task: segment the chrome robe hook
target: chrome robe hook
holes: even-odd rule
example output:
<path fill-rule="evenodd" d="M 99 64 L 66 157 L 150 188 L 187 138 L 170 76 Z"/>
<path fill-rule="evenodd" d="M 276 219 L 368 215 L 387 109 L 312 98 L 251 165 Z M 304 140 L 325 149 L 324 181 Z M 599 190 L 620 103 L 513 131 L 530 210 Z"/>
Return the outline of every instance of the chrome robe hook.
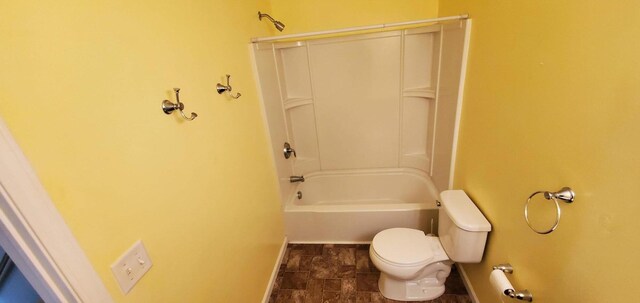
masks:
<path fill-rule="evenodd" d="M 230 76 L 228 73 L 226 76 L 226 85 L 220 84 L 222 83 L 217 83 L 216 88 L 218 93 L 221 94 L 225 92 L 227 92 L 230 97 L 234 99 L 238 99 L 241 95 L 242 94 L 238 93 L 234 96 L 232 93 L 231 94 L 232 88 L 230 84 Z"/>
<path fill-rule="evenodd" d="M 178 110 L 182 117 L 185 119 L 190 121 L 195 119 L 198 115 L 196 113 L 192 112 L 190 117 L 188 117 L 184 114 L 183 109 L 184 111 L 184 104 L 180 102 L 179 98 L 179 94 L 180 88 L 175 88 L 173 89 L 176 95 L 176 103 L 172 103 L 171 101 L 167 100 L 163 100 L 162 105 L 163 112 L 168 115 L 172 113 L 174 110 Z"/>

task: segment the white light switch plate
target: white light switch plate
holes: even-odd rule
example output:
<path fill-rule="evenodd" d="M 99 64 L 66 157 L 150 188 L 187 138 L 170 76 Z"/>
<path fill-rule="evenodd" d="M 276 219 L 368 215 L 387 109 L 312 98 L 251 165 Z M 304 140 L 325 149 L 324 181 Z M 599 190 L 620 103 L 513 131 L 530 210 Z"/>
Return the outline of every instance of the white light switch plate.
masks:
<path fill-rule="evenodd" d="M 152 265 L 152 263 L 142 242 L 139 240 L 115 262 L 111 265 L 111 269 L 115 277 L 123 292 L 127 294 L 143 275 L 149 270 Z"/>

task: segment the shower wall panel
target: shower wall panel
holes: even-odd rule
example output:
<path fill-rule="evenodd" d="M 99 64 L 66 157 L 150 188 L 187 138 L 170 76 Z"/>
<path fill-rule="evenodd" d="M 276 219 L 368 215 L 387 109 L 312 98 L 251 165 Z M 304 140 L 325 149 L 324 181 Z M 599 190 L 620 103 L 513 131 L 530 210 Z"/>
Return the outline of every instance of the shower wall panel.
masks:
<path fill-rule="evenodd" d="M 253 51 L 255 66 L 255 70 L 258 81 L 262 101 L 264 116 L 267 124 L 275 168 L 279 178 L 279 186 L 281 199 L 288 197 L 295 187 L 289 182 L 288 178 L 293 172 L 293 163 L 283 157 L 283 149 L 282 145 L 288 138 L 285 115 L 282 109 L 282 97 L 279 84 L 278 75 L 278 68 L 274 59 L 273 44 L 255 44 Z"/>
<path fill-rule="evenodd" d="M 294 144 L 297 155 L 295 158 L 294 174 L 300 175 L 319 170 L 319 166 L 318 143 L 316 136 L 316 121 L 313 103 L 302 103 L 301 105 L 287 108 L 287 114 L 291 143 Z"/>
<path fill-rule="evenodd" d="M 470 20 L 465 22 L 457 22 L 443 25 L 442 34 L 442 55 L 440 60 L 441 64 L 438 88 L 438 98 L 437 119 L 435 127 L 434 153 L 433 157 L 432 178 L 437 188 L 450 188 L 453 184 L 454 164 L 457 145 L 458 128 L 462 105 L 462 96 L 464 84 L 464 76 L 466 68 L 466 56 L 468 44 Z"/>
<path fill-rule="evenodd" d="M 421 170 L 429 174 L 440 191 L 449 188 L 452 178 L 464 67 L 467 21 L 401 30 L 290 42 L 267 43 L 254 45 L 255 60 L 275 159 L 283 195 L 293 188 L 287 182 L 288 176 L 323 171 L 385 168 L 411 168 Z M 284 159 L 282 152 L 284 142 L 289 142 L 297 152 L 297 158 Z"/>
<path fill-rule="evenodd" d="M 402 145 L 400 151 L 400 166 L 416 168 L 431 173 L 432 153 L 435 131 L 436 101 L 440 46 L 440 25 L 420 28 L 404 30 L 403 66 L 402 117 L 402 130 L 401 137 Z"/>
<path fill-rule="evenodd" d="M 285 113 L 288 137 L 288 142 L 295 148 L 297 156 L 290 160 L 293 164 L 293 174 L 300 175 L 320 170 L 320 161 L 316 125 L 314 99 L 309 66 L 308 51 L 305 43 L 301 42 L 274 44 L 274 50 L 278 68 L 280 87 L 283 97 L 281 104 Z"/>
<path fill-rule="evenodd" d="M 292 45 L 287 44 L 277 46 L 279 61 L 278 59 L 282 88 L 287 101 L 295 99 L 310 99 L 312 94 L 308 63 L 307 51 L 305 47 L 301 47 L 296 44 Z"/>
<path fill-rule="evenodd" d="M 331 170 L 398 167 L 400 78 L 401 38 L 396 32 L 386 37 L 378 35 L 369 38 L 356 40 L 340 38 L 309 43 L 309 56 L 314 94 L 318 137 L 322 170 Z"/>

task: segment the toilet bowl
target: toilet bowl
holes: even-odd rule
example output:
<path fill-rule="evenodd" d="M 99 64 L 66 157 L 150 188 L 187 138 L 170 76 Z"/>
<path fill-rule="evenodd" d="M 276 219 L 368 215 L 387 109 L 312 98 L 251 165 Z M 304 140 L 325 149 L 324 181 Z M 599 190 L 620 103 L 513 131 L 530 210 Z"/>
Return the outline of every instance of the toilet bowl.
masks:
<path fill-rule="evenodd" d="M 450 272 L 452 264 L 441 245 L 437 237 L 427 236 L 422 231 L 408 228 L 393 228 L 382 231 L 375 236 L 370 247 L 370 257 L 373 263 L 381 272 L 381 277 L 379 281 L 379 287 L 382 294 L 387 298 L 406 301 L 411 300 L 419 301 L 424 300 L 430 300 L 438 297 L 444 293 L 444 283 Z"/>
<path fill-rule="evenodd" d="M 474 263 L 481 260 L 483 253 L 487 234 L 491 229 L 491 225 L 464 192 L 459 189 L 441 192 L 442 207 L 439 211 L 439 225 L 440 237 L 425 235 L 424 231 L 407 228 L 393 228 L 384 230 L 376 234 L 371 244 L 369 254 L 374 265 L 379 269 L 381 273 L 378 283 L 380 291 L 384 297 L 395 300 L 404 301 L 415 301 L 432 300 L 442 295 L 445 290 L 444 284 L 454 262 Z"/>

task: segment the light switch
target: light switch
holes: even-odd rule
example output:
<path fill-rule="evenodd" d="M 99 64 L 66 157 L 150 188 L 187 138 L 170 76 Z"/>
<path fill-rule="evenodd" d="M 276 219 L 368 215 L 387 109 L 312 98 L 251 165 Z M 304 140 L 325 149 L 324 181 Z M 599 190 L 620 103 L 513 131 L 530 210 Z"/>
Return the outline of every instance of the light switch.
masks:
<path fill-rule="evenodd" d="M 139 240 L 115 262 L 111 265 L 111 269 L 123 293 L 127 294 L 132 288 L 149 269 L 153 265 L 142 242 Z"/>

